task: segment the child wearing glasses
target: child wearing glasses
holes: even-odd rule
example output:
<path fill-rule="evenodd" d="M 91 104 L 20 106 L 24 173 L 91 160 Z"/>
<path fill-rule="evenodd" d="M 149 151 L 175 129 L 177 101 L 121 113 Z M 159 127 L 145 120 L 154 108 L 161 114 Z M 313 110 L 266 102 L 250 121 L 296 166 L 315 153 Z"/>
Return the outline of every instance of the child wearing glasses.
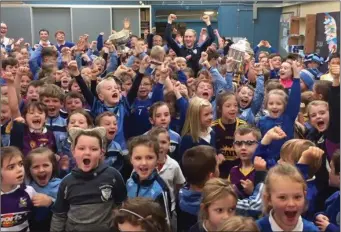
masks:
<path fill-rule="evenodd" d="M 243 199 L 251 195 L 254 189 L 255 170 L 253 165 L 252 158 L 257 148 L 258 142 L 261 138 L 261 134 L 259 130 L 249 125 L 242 125 L 236 129 L 234 136 L 234 141 L 233 145 L 237 156 L 240 160 L 240 164 L 231 168 L 230 174 L 228 178 L 231 183 L 234 184 L 237 193 L 240 199 Z"/>

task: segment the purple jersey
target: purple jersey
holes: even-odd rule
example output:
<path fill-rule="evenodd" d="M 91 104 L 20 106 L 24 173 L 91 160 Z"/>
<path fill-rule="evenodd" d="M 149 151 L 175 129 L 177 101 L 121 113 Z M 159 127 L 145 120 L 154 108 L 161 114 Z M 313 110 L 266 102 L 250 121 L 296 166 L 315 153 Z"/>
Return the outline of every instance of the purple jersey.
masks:
<path fill-rule="evenodd" d="M 24 132 L 23 151 L 23 152 L 25 156 L 32 150 L 39 147 L 47 147 L 53 151 L 56 151 L 56 144 L 54 135 L 52 131 L 48 130 L 45 128 L 43 132 L 44 133 L 31 133 L 29 129 L 26 127 Z"/>
<path fill-rule="evenodd" d="M 31 211 L 33 207 L 31 199 L 34 193 L 35 193 L 34 189 L 30 186 L 20 185 L 15 189 L 7 193 L 1 192 L 1 231 L 27 231 L 29 226 L 28 222 L 28 218 Z"/>

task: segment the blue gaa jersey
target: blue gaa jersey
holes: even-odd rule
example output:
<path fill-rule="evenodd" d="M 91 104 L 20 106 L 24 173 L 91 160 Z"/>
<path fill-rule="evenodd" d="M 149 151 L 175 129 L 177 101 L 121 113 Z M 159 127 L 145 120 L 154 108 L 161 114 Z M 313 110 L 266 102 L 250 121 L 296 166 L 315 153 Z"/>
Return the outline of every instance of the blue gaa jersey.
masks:
<path fill-rule="evenodd" d="M 46 122 L 45 124 L 48 129 L 52 131 L 55 137 L 56 142 L 57 150 L 61 149 L 61 143 L 64 139 L 68 137 L 66 127 L 67 129 L 67 120 L 60 115 L 54 118 L 48 117 L 47 116 Z"/>
<path fill-rule="evenodd" d="M 13 190 L 9 192 L 5 193 L 1 192 L 1 231 L 18 231 L 23 232 L 28 231 L 29 224 L 28 221 L 29 215 L 33 207 L 31 199 L 35 192 L 35 190 L 31 186 L 27 186 L 23 185 L 18 186 Z"/>

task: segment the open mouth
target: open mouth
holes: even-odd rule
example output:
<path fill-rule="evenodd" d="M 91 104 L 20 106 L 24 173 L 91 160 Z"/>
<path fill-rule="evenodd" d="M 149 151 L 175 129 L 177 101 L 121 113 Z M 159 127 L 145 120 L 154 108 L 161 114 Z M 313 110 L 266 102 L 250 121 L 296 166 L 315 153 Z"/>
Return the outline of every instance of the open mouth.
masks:
<path fill-rule="evenodd" d="M 91 161 L 92 160 L 85 158 L 87 159 L 83 159 L 83 164 L 85 165 L 89 165 Z"/>
<path fill-rule="evenodd" d="M 37 179 L 42 182 L 46 181 L 47 177 L 47 174 L 42 174 L 44 175 L 39 175 L 38 174 Z"/>
<path fill-rule="evenodd" d="M 325 125 L 325 122 L 321 120 L 317 122 L 317 125 L 318 129 L 323 129 Z"/>
<path fill-rule="evenodd" d="M 48 108 L 48 112 L 50 113 L 54 113 L 55 112 L 55 108 Z"/>
<path fill-rule="evenodd" d="M 231 112 L 227 114 L 231 117 L 235 117 L 237 113 L 238 112 Z"/>
<path fill-rule="evenodd" d="M 146 167 L 143 167 L 139 168 L 141 174 L 147 175 L 145 174 L 147 174 L 149 169 Z"/>
<path fill-rule="evenodd" d="M 209 93 L 207 92 L 203 92 L 202 96 L 205 98 L 208 98 L 209 97 Z"/>
<path fill-rule="evenodd" d="M 297 212 L 298 211 L 285 211 L 284 213 L 289 220 L 294 220 L 296 218 Z"/>
<path fill-rule="evenodd" d="M 247 105 L 248 104 L 248 100 L 246 99 L 241 99 L 241 104 L 243 105 Z"/>
<path fill-rule="evenodd" d="M 116 132 L 115 130 L 110 130 L 112 131 L 108 131 L 108 133 L 110 136 L 114 136 Z"/>
<path fill-rule="evenodd" d="M 33 119 L 32 122 L 34 125 L 40 125 L 41 123 L 41 119 Z"/>
<path fill-rule="evenodd" d="M 272 114 L 276 115 L 280 112 L 278 110 L 274 110 L 270 112 L 272 112 Z"/>
<path fill-rule="evenodd" d="M 63 80 L 62 83 L 63 84 L 67 85 L 69 83 L 68 80 Z"/>
<path fill-rule="evenodd" d="M 114 98 L 118 98 L 118 93 L 115 93 L 111 96 Z"/>

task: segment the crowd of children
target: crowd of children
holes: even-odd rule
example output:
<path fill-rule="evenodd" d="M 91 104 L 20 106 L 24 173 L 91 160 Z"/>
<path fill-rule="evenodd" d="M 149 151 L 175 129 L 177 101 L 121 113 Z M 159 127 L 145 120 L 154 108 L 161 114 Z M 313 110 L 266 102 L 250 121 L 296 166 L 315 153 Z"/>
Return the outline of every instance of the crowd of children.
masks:
<path fill-rule="evenodd" d="M 209 15 L 201 17 L 206 26 L 197 41 L 196 31 L 189 29 L 183 34 L 172 35 L 172 25 L 177 15 L 170 14 L 165 30 L 165 45 L 154 29 L 151 34 L 146 31 L 143 39 L 131 34 L 127 50 L 116 49 L 114 41 L 104 39 L 104 33 L 100 33 L 96 41 L 88 41 L 89 35 L 82 35 L 76 43 L 65 41 L 64 31 L 55 32 L 55 44 L 51 43 L 48 29 L 40 29 L 40 42 L 32 46 L 21 38 L 16 41 L 6 37 L 7 25 L 1 22 L 1 231 L 157 231 L 161 232 L 248 231 L 340 231 L 340 56 L 336 52 L 328 57 L 328 73 L 324 74 L 318 71 L 323 59 L 315 53 L 302 57 L 294 53 L 282 58 L 267 41 L 263 40 L 254 48 L 255 55 L 245 54 L 243 67 L 236 72 L 236 61 L 227 55 L 232 41 L 225 41 L 212 27 Z M 131 23 L 126 18 L 123 30 L 128 31 Z"/>

